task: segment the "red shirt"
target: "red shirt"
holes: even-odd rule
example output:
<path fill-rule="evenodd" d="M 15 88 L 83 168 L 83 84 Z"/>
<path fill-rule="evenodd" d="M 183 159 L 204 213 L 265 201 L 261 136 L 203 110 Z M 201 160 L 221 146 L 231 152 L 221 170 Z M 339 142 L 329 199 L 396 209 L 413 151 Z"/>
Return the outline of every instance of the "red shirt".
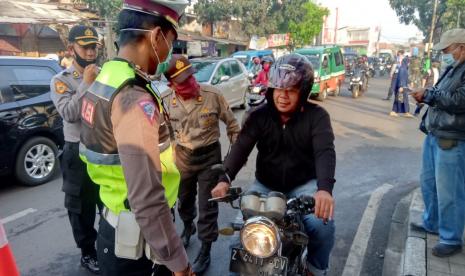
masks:
<path fill-rule="evenodd" d="M 258 75 L 256 79 L 255 80 L 255 85 L 260 84 L 266 86 L 268 86 L 268 71 L 262 70 L 261 70 Z"/>

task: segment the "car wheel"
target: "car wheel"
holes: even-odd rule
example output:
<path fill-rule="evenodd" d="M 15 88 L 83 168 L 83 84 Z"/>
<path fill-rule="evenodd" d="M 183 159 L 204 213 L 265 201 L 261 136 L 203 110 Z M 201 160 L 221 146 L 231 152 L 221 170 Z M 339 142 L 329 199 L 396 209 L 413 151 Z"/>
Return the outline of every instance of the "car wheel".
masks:
<path fill-rule="evenodd" d="M 328 92 L 327 88 L 326 88 L 318 94 L 317 99 L 319 101 L 323 101 L 327 98 Z"/>
<path fill-rule="evenodd" d="M 247 105 L 246 93 L 244 93 L 243 100 L 239 107 L 241 109 L 246 109 Z"/>
<path fill-rule="evenodd" d="M 15 174 L 20 183 L 27 186 L 34 186 L 42 184 L 49 181 L 55 174 L 59 165 L 57 158 L 58 150 L 56 144 L 48 138 L 44 137 L 36 137 L 27 141 L 20 149 L 17 155 L 15 170 Z"/>

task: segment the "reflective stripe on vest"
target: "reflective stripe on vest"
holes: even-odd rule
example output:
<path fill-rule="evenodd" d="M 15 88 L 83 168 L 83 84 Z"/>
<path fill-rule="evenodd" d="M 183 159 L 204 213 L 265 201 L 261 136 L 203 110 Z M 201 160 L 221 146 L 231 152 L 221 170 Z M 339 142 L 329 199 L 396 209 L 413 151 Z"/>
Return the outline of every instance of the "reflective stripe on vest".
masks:
<path fill-rule="evenodd" d="M 87 168 L 89 175 L 94 182 L 100 185 L 100 197 L 105 205 L 113 212 L 118 214 L 123 210 L 127 210 L 124 203 L 127 198 L 127 187 L 119 154 L 106 154 L 93 151 L 81 143 L 79 148 L 81 159 L 87 164 Z M 123 61 L 114 60 L 105 63 L 98 77 L 88 90 L 88 92 L 102 99 L 108 101 L 110 105 L 113 98 L 127 83 L 135 78 L 136 74 L 134 70 L 128 63 Z M 161 175 L 162 185 L 165 189 L 165 196 L 170 207 L 173 207 L 177 199 L 180 180 L 180 174 L 174 162 L 174 153 L 169 139 L 159 144 L 161 168 Z M 156 99 L 160 108 L 160 113 L 164 112 L 162 105 L 158 96 L 147 83 L 146 89 L 151 92 Z"/>

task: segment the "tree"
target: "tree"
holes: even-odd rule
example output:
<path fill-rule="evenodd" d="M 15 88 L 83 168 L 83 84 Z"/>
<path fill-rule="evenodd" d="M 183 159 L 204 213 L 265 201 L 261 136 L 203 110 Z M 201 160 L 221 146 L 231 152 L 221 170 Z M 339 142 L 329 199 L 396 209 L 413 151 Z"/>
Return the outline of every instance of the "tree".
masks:
<path fill-rule="evenodd" d="M 231 4 L 229 0 L 199 0 L 194 6 L 194 11 L 197 15 L 197 19 L 200 24 L 210 24 L 212 27 L 211 31 L 213 35 L 213 25 L 216 22 L 225 20 L 230 18 L 232 14 Z"/>
<path fill-rule="evenodd" d="M 460 28 L 464 28 L 465 26 L 465 0 L 448 0 L 446 4 L 446 8 L 444 16 L 442 17 L 443 19 L 444 29 L 447 30 L 458 27 Z"/>
<path fill-rule="evenodd" d="M 294 46 L 303 46 L 311 43 L 315 36 L 317 36 L 321 31 L 323 24 L 323 17 L 329 15 L 329 10 L 326 8 L 317 5 L 312 2 L 305 2 L 301 7 L 305 12 L 305 14 L 300 22 L 296 20 L 292 19 L 289 23 L 289 28 L 291 35 L 292 42 Z"/>
<path fill-rule="evenodd" d="M 433 12 L 434 0 L 389 0 L 390 5 L 395 11 L 398 16 L 401 23 L 410 24 L 412 23 L 418 27 L 423 33 L 425 37 L 429 37 L 431 27 L 432 19 Z M 442 20 L 444 16 L 446 8 L 446 4 L 447 0 L 439 0 L 437 10 L 437 14 L 435 28 L 434 32 L 437 34 L 443 27 Z M 439 36 L 436 35 L 435 38 L 437 40 Z"/>
<path fill-rule="evenodd" d="M 122 6 L 122 0 L 74 0 L 74 2 L 84 2 L 89 5 L 90 9 L 95 11 L 99 14 L 101 18 L 106 19 L 113 19 L 117 17 L 118 12 Z"/>
<path fill-rule="evenodd" d="M 233 5 L 233 11 L 232 15 L 237 18 L 241 21 L 242 30 L 249 36 L 255 35 L 262 36 L 269 34 L 275 33 L 277 30 L 277 22 L 274 11 L 275 11 L 274 7 L 277 5 L 275 0 L 257 0 L 253 1 L 249 0 L 235 0 L 232 5 Z"/>

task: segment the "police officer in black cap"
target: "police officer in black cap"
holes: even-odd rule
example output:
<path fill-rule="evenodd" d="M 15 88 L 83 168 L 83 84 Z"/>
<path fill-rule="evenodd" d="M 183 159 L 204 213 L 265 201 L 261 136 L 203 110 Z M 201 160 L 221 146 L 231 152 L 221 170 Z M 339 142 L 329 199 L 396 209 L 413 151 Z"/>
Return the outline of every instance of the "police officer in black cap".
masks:
<path fill-rule="evenodd" d="M 80 112 L 80 100 L 89 86 L 94 82 L 99 70 L 95 64 L 98 54 L 98 37 L 95 28 L 82 25 L 77 25 L 70 29 L 68 51 L 74 57 L 73 65 L 58 74 L 51 80 L 51 97 L 59 113 L 63 119 L 63 127 L 65 143 L 61 161 L 63 176 L 63 190 L 65 194 L 65 202 L 75 241 L 82 253 L 81 265 L 95 274 L 99 274 L 99 268 L 95 246 L 97 232 L 94 228 L 96 213 L 96 206 L 101 204 L 99 197 L 99 188 L 90 178 L 87 172 L 85 163 L 79 158 L 79 147 L 81 127 Z"/>

